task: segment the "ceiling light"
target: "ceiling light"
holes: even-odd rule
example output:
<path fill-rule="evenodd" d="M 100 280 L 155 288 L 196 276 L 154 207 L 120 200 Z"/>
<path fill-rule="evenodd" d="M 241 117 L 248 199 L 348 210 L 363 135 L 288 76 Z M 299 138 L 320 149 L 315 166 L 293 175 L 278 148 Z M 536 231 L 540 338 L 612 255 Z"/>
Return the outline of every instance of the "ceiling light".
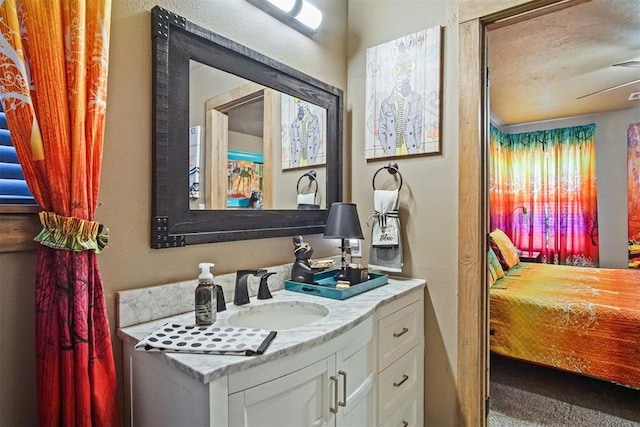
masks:
<path fill-rule="evenodd" d="M 306 0 L 246 0 L 255 6 L 266 12 L 300 32 L 310 35 L 316 32 L 322 22 L 323 14 L 315 5 Z"/>
<path fill-rule="evenodd" d="M 314 31 L 319 27 L 322 21 L 323 16 L 321 11 L 317 7 L 305 0 L 302 0 L 302 5 L 298 14 L 294 16 L 300 22 Z"/>
<path fill-rule="evenodd" d="M 291 13 L 295 6 L 296 6 L 297 0 L 267 0 L 267 1 L 283 11 L 287 13 Z"/>

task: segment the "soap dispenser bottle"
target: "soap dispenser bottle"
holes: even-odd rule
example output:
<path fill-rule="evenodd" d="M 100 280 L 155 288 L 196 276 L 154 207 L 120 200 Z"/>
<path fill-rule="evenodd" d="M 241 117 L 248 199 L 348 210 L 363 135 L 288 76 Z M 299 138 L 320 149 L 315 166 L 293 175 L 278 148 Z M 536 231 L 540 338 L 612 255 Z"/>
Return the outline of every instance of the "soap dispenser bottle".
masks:
<path fill-rule="evenodd" d="M 216 320 L 217 308 L 216 293 L 213 274 L 212 274 L 210 269 L 216 264 L 203 262 L 199 264 L 201 272 L 198 278 L 198 285 L 195 290 L 195 313 L 196 325 L 201 326 L 205 326 L 213 324 Z"/>

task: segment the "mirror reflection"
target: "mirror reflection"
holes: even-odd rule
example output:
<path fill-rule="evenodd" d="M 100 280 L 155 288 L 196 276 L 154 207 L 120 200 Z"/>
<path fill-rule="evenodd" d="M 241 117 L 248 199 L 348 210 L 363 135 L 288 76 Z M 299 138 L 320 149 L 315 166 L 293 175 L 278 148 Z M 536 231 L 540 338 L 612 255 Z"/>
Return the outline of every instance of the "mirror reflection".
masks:
<path fill-rule="evenodd" d="M 194 210 L 283 209 L 326 209 L 326 148 L 327 110 L 319 106 L 190 59 L 189 71 L 189 209 Z"/>
<path fill-rule="evenodd" d="M 157 6 L 152 9 L 152 50 L 153 140 L 151 244 L 153 248 L 167 248 L 194 244 L 323 233 L 328 213 L 327 207 L 342 198 L 342 137 L 343 91 L 215 33 Z M 298 196 L 312 191 L 316 201 L 301 209 Z M 313 170 L 318 182 L 304 184 L 307 179 L 298 184 L 300 177 Z M 317 185 L 317 193 L 307 187 Z"/>

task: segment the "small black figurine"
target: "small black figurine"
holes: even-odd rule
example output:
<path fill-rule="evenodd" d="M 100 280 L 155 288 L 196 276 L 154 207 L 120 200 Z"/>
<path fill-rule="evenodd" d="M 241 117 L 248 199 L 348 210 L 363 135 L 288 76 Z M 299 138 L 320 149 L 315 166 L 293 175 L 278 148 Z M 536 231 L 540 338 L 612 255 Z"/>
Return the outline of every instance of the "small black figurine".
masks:
<path fill-rule="evenodd" d="M 254 209 L 262 209 L 263 204 L 263 200 L 262 191 L 253 190 L 255 191 L 251 191 L 251 193 L 249 201 L 249 208 Z"/>
<path fill-rule="evenodd" d="M 292 267 L 291 276 L 291 280 L 302 283 L 313 284 L 315 270 L 311 266 L 310 259 L 313 253 L 313 249 L 309 244 L 304 242 L 302 236 L 295 236 L 293 239 L 295 260 Z"/>

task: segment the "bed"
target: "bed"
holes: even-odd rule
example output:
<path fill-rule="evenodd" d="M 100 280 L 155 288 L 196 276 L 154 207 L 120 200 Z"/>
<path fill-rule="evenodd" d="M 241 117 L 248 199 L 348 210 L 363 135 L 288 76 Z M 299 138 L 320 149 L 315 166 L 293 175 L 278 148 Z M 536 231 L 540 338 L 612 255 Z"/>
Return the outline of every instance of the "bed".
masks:
<path fill-rule="evenodd" d="M 508 357 L 595 377 L 630 387 L 640 389 L 640 271 L 631 269 L 625 270 L 519 262 L 504 272 L 504 277 L 496 279 L 490 287 L 490 347 L 492 352 Z"/>

